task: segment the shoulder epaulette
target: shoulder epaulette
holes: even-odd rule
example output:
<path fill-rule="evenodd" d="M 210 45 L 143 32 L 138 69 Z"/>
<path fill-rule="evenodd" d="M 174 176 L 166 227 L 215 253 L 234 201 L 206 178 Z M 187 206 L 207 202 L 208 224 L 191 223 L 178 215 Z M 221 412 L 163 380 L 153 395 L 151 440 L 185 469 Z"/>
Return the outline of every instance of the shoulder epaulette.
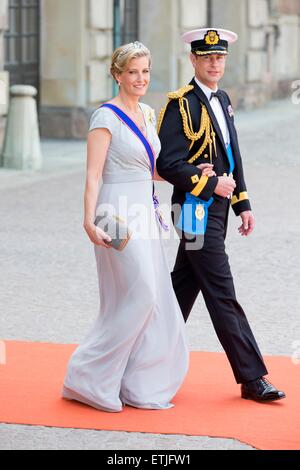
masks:
<path fill-rule="evenodd" d="M 194 89 L 194 85 L 187 85 L 173 92 L 169 92 L 167 95 L 168 101 L 164 108 L 161 109 L 158 120 L 158 124 L 157 128 L 159 134 L 161 126 L 161 125 L 169 103 L 173 100 L 177 99 L 179 100 L 183 100 L 186 94 L 190 91 Z"/>
<path fill-rule="evenodd" d="M 207 146 L 209 146 L 209 151 L 210 161 L 212 164 L 212 148 L 213 146 L 216 154 L 216 142 L 214 129 L 207 110 L 205 104 L 202 104 L 201 111 L 200 127 L 197 133 L 194 131 L 188 100 L 185 95 L 195 88 L 193 85 L 187 85 L 175 91 L 167 94 L 168 101 L 165 107 L 161 111 L 158 120 L 158 133 L 160 132 L 163 120 L 164 120 L 165 114 L 169 104 L 173 100 L 178 100 L 180 113 L 182 118 L 183 132 L 187 138 L 191 142 L 189 150 L 191 150 L 195 142 L 203 139 L 202 145 L 194 156 L 188 160 L 188 163 L 194 163 L 204 151 Z"/>
<path fill-rule="evenodd" d="M 184 96 L 190 91 L 194 89 L 194 86 L 192 85 L 187 85 L 181 88 L 176 91 L 168 93 L 167 95 L 170 100 L 182 98 Z"/>

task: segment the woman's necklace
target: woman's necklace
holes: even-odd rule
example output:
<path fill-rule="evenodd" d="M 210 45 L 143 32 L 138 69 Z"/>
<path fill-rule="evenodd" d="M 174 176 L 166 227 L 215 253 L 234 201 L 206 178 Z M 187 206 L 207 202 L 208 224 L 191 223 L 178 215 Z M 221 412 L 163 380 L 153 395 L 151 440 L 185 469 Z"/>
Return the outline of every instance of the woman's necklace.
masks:
<path fill-rule="evenodd" d="M 123 105 L 126 109 L 127 113 L 131 115 L 133 117 L 133 121 L 137 124 L 140 130 L 144 133 L 146 133 L 146 128 L 145 124 L 144 115 L 140 108 L 138 112 L 133 112 L 127 107 L 123 101 L 122 102 Z M 142 115 L 142 120 L 141 117 L 141 113 Z"/>

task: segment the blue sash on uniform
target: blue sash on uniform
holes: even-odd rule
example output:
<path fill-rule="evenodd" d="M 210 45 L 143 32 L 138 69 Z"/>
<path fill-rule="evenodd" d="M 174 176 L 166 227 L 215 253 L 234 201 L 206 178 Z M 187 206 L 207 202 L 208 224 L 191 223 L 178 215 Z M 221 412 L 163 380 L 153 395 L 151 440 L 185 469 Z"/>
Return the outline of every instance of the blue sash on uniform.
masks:
<path fill-rule="evenodd" d="M 186 199 L 182 207 L 180 216 L 176 225 L 177 228 L 186 233 L 194 235 L 204 235 L 206 231 L 208 216 L 208 212 L 209 208 L 214 201 L 213 197 L 210 198 L 209 201 L 205 201 L 189 193 L 186 193 Z M 230 168 L 229 173 L 233 173 L 235 166 L 235 162 L 233 154 L 231 145 L 229 143 L 226 148 Z"/>
<path fill-rule="evenodd" d="M 233 173 L 235 166 L 235 162 L 232 149 L 231 144 L 228 144 L 226 148 L 230 167 L 229 172 L 229 174 Z"/>
<path fill-rule="evenodd" d="M 205 201 L 186 192 L 186 199 L 182 207 L 178 222 L 177 221 L 176 227 L 182 231 L 189 234 L 196 235 L 204 235 L 206 231 L 208 216 L 208 210 L 211 205 L 214 201 L 213 197 L 210 198 L 209 201 Z"/>

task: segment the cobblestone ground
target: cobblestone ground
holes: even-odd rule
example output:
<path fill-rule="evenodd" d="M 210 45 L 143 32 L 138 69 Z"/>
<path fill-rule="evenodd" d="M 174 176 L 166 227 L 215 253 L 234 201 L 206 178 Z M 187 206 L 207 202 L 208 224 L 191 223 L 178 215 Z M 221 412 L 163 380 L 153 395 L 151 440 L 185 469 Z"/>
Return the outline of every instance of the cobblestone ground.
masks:
<path fill-rule="evenodd" d="M 93 248 L 82 229 L 83 197 L 85 173 L 85 142 L 61 141 L 44 141 L 42 145 L 44 158 L 44 169 L 38 173 L 22 172 L 0 169 L 0 207 L 2 223 L 0 227 L 1 302 L 0 335 L 2 339 L 73 343 L 80 342 L 97 313 L 99 299 Z M 238 113 L 236 118 L 249 192 L 257 222 L 256 231 L 248 238 L 241 238 L 237 231 L 239 220 L 231 213 L 227 242 L 227 247 L 239 301 L 243 305 L 262 351 L 266 355 L 290 355 L 297 353 L 296 342 L 300 341 L 299 308 L 300 304 L 297 292 L 300 272 L 299 257 L 300 220 L 298 204 L 300 193 L 299 177 L 300 173 L 299 151 L 300 145 L 300 108 L 289 101 L 272 102 L 264 109 Z M 174 435 L 170 436 L 119 432 L 62 429 L 2 424 L 0 428 L 0 448 L 7 449 L 187 449 L 246 449 L 251 447 L 230 439 Z M 222 351 L 203 302 L 199 297 L 187 325 L 191 350 Z M 157 183 L 161 204 L 170 199 L 171 187 L 164 183 Z M 176 253 L 177 242 L 165 240 L 171 270 Z"/>

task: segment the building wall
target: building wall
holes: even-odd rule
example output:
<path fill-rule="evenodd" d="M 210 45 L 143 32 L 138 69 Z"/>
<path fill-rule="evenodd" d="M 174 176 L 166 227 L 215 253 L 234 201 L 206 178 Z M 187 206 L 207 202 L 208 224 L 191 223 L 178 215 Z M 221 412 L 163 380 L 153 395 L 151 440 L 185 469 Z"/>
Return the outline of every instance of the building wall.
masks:
<path fill-rule="evenodd" d="M 165 100 L 165 94 L 167 90 L 175 89 L 178 85 L 178 67 L 177 58 L 179 43 L 176 25 L 178 17 L 178 6 L 177 1 L 171 0 L 158 1 L 148 0 L 140 0 L 140 12 L 139 25 L 140 35 L 139 39 L 150 49 L 152 56 L 153 64 L 151 76 L 151 86 L 146 101 L 157 108 L 161 106 L 162 102 L 162 96 Z"/>
<path fill-rule="evenodd" d="M 154 58 L 151 89 L 146 99 L 157 108 L 164 103 L 166 92 L 188 83 L 194 74 L 189 58 L 189 47 L 183 44 L 180 37 L 183 32 L 201 27 L 214 26 L 235 31 L 239 36 L 238 42 L 232 45 L 228 56 L 226 73 L 221 84 L 230 94 L 235 106 L 245 108 L 261 106 L 273 98 L 281 98 L 291 93 L 291 82 L 300 77 L 300 0 L 227 0 L 224 9 L 224 0 L 191 0 L 187 2 L 183 0 L 164 1 L 156 0 L 141 0 L 140 23 L 141 27 L 140 38 L 151 48 Z"/>
<path fill-rule="evenodd" d="M 42 45 L 41 64 L 41 90 L 42 94 L 40 114 L 42 136 L 50 137 L 83 137 L 86 133 L 90 106 L 95 106 L 110 97 L 112 92 L 112 83 L 109 77 L 109 61 L 112 50 L 113 17 L 112 0 L 42 0 L 42 17 L 41 40 Z"/>
<path fill-rule="evenodd" d="M 179 37 L 177 50 L 179 74 L 179 83 L 181 87 L 189 82 L 193 76 L 193 68 L 189 59 L 190 50 L 190 46 L 184 44 L 180 38 L 183 33 L 190 30 L 206 27 L 208 23 L 208 0 L 192 0 L 189 8 L 186 8 L 186 2 L 183 0 L 179 0 L 178 23 L 179 27 L 177 33 L 178 39 Z"/>
<path fill-rule="evenodd" d="M 8 109 L 8 99 L 9 77 L 7 73 L 3 70 L 4 68 L 5 55 L 4 46 L 3 36 L 5 32 L 8 28 L 8 0 L 0 0 L 0 150 L 2 147 L 4 136 L 6 120 L 6 117 Z"/>
<path fill-rule="evenodd" d="M 239 35 L 239 41 L 230 47 L 226 74 L 221 85 L 230 92 L 234 105 L 241 107 L 261 106 L 272 98 L 287 96 L 291 91 L 291 81 L 300 78 L 300 0 L 226 0 L 224 9 L 224 0 L 139 0 L 139 39 L 151 49 L 153 58 L 152 83 L 145 101 L 159 110 L 166 100 L 166 93 L 188 83 L 194 74 L 189 59 L 189 47 L 183 44 L 180 37 L 183 32 L 208 25 L 235 30 Z M 110 99 L 113 93 L 112 80 L 109 74 L 110 60 L 113 47 L 113 0 L 41 0 L 41 64 L 40 69 L 41 87 L 40 120 L 42 137 L 82 138 L 86 136 L 89 117 L 92 110 L 105 100 Z M 8 75 L 2 72 L 4 60 L 3 34 L 8 25 L 8 0 L 0 0 L 0 80 Z M 0 104 L 0 140 L 3 133 L 7 108 Z"/>

